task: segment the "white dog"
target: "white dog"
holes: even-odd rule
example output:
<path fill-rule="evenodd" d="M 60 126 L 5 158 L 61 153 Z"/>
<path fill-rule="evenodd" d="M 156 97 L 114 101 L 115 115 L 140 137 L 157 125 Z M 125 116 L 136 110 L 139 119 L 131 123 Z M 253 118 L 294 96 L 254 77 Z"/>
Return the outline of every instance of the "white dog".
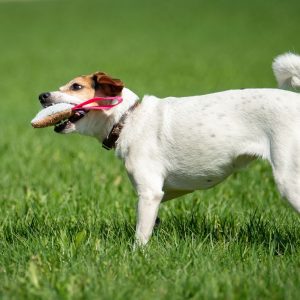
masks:
<path fill-rule="evenodd" d="M 134 105 L 139 98 L 128 89 L 124 88 L 122 82 L 103 73 L 98 72 L 93 74 L 76 78 L 55 92 L 41 94 L 39 98 L 43 106 L 64 102 L 76 105 L 93 97 L 122 95 L 124 102 L 108 110 L 81 112 L 55 127 L 55 131 L 63 133 L 75 132 L 96 137 L 107 148 L 115 148 L 117 154 L 124 162 L 126 169 L 138 195 L 138 213 L 136 235 L 138 244 L 146 244 L 150 238 L 161 202 L 201 189 L 208 189 L 221 182 L 232 173 L 256 158 L 264 158 L 270 162 L 279 191 L 291 204 L 300 213 L 300 95 L 294 92 L 277 89 L 254 89 L 232 90 L 199 96 L 177 98 L 169 97 L 162 100 L 154 96 L 145 96 L 139 105 Z M 300 88 L 300 56 L 289 53 L 276 58 L 273 64 L 273 69 L 280 88 Z M 107 100 L 108 104 L 113 100 Z"/>

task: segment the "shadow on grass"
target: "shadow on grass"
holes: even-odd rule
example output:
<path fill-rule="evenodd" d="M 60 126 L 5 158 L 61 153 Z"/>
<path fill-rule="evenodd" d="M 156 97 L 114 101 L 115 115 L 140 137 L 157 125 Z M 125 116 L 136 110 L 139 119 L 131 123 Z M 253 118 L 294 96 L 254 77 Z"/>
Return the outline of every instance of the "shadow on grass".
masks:
<path fill-rule="evenodd" d="M 274 255 L 281 255 L 296 252 L 300 245 L 300 239 L 299 224 L 282 225 L 278 226 L 275 221 L 264 219 L 264 217 L 255 213 L 242 223 L 237 222 L 232 216 L 222 217 L 215 215 L 211 217 L 192 215 L 182 217 L 172 216 L 165 219 L 159 227 L 155 229 L 154 234 L 160 239 L 171 241 L 175 238 L 179 240 L 188 242 L 192 239 L 199 242 L 216 243 L 222 242 L 229 243 L 234 243 L 244 245 L 257 245 L 265 248 Z M 94 239 L 98 239 L 105 243 L 114 243 L 131 245 L 134 240 L 135 224 L 129 221 L 125 218 L 120 218 L 112 216 L 103 220 L 79 220 L 69 219 L 61 220 L 49 219 L 45 220 L 35 215 L 30 221 L 20 219 L 13 223 L 0 225 L 0 236 L 7 243 L 18 243 L 20 239 L 30 240 L 44 238 L 51 238 L 55 240 L 65 239 L 70 243 L 75 243 L 80 239 L 85 241 Z"/>
<path fill-rule="evenodd" d="M 181 240 L 187 240 L 191 239 L 204 240 L 215 243 L 223 242 L 224 243 L 229 243 L 256 245 L 264 247 L 271 253 L 275 255 L 281 255 L 295 252 L 299 248 L 300 242 L 300 237 L 299 224 L 277 225 L 276 220 L 265 219 L 262 215 L 255 213 L 242 223 L 238 223 L 232 216 L 222 217 L 215 215 L 211 217 L 193 215 L 180 219 L 176 216 L 172 216 L 162 224 L 164 233 L 170 236 L 175 236 Z"/>

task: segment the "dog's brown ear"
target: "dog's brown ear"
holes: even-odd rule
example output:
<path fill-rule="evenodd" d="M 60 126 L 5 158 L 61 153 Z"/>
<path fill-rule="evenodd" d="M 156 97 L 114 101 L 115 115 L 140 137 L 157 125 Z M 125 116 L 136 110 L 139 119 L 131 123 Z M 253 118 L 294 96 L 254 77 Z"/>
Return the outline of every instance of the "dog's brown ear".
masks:
<path fill-rule="evenodd" d="M 111 77 L 105 73 L 101 72 L 98 72 L 93 75 L 93 79 L 95 83 L 95 88 L 101 90 L 101 92 L 107 96 L 116 96 L 120 94 L 124 86 L 124 83 L 119 79 L 115 79 Z"/>

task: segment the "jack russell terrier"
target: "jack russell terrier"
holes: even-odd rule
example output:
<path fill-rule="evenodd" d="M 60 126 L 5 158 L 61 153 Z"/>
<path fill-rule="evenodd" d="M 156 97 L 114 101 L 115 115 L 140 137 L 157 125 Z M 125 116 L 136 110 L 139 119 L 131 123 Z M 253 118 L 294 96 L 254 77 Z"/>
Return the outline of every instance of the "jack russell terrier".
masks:
<path fill-rule="evenodd" d="M 204 95 L 187 97 L 169 97 L 162 99 L 152 96 L 145 96 L 140 104 L 137 95 L 125 87 L 122 81 L 100 72 L 94 74 L 77 77 L 54 92 L 43 93 L 38 97 L 43 107 L 59 103 L 67 103 L 77 106 L 90 99 L 102 99 L 99 110 L 79 110 L 76 114 L 55 126 L 55 131 L 61 133 L 75 132 L 95 137 L 101 142 L 106 149 L 115 149 L 117 156 L 123 160 L 130 179 L 135 187 L 138 197 L 136 237 L 138 246 L 146 244 L 150 238 L 157 216 L 160 203 L 200 189 L 208 189 L 218 184 L 235 171 L 243 167 L 256 158 L 262 158 L 268 160 L 272 167 L 275 180 L 282 196 L 287 199 L 296 210 L 300 213 L 300 96 L 296 92 L 279 89 L 253 89 L 231 90 Z M 273 63 L 273 70 L 280 88 L 289 89 L 296 89 L 300 87 L 300 56 L 291 53 L 287 53 L 276 58 Z M 123 100 L 116 103 L 113 97 Z"/>

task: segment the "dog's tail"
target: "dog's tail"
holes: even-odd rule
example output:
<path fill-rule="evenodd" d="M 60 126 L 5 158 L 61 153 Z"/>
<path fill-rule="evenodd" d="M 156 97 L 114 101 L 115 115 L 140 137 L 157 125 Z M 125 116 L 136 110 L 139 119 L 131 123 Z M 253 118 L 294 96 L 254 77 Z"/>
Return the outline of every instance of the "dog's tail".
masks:
<path fill-rule="evenodd" d="M 300 56 L 292 53 L 286 53 L 276 57 L 273 62 L 272 66 L 274 74 L 278 83 L 279 88 L 286 89 L 294 90 L 298 90 L 299 92 L 300 86 Z"/>

